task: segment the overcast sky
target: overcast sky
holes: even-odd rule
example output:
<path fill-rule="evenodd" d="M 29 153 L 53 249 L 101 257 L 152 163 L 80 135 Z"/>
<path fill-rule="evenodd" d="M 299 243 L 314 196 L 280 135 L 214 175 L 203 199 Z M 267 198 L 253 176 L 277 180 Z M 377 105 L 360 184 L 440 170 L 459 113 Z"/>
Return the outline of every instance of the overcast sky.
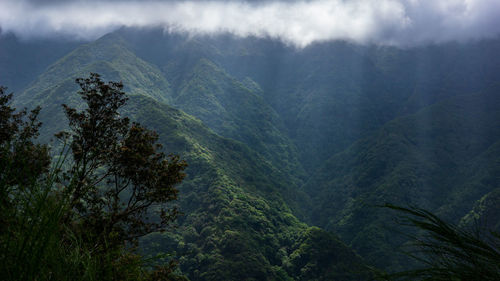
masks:
<path fill-rule="evenodd" d="M 188 1 L 150 1 L 124 0 L 86 1 L 38 0 L 0 0 L 0 26 L 3 33 L 12 32 L 23 38 L 59 36 L 63 35 L 75 38 L 93 39 L 122 26 L 135 27 L 162 27 L 168 32 L 187 32 L 193 34 L 210 34 L 227 32 L 240 36 L 254 36 L 275 38 L 299 47 L 306 46 L 312 42 L 330 40 L 347 40 L 362 44 L 371 43 L 385 45 L 412 46 L 425 44 L 498 37 L 500 33 L 500 0 L 323 0 L 301 1 Z"/>

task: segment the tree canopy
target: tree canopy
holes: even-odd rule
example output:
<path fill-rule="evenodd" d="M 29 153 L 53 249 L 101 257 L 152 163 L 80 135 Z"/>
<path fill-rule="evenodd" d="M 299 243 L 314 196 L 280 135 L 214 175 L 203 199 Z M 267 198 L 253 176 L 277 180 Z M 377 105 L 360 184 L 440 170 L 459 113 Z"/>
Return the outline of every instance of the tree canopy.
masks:
<path fill-rule="evenodd" d="M 89 77 L 75 79 L 80 88 L 78 92 L 85 105 L 81 110 L 63 105 L 70 129 L 55 135 L 64 143 L 62 150 L 52 163 L 48 146 L 35 143 L 42 124 L 37 119 L 39 107 L 28 113 L 26 109 L 17 112 L 9 105 L 13 94 L 6 94 L 6 88 L 0 87 L 0 185 L 1 199 L 0 260 L 2 280 L 184 280 L 182 276 L 174 275 L 175 261 L 153 268 L 145 266 L 143 258 L 136 253 L 139 238 L 152 232 L 163 231 L 169 223 L 176 219 L 178 212 L 172 201 L 177 200 L 178 192 L 176 187 L 185 177 L 184 169 L 188 165 L 176 155 L 164 155 L 156 133 L 120 115 L 119 111 L 128 101 L 121 82 L 103 82 L 99 74 L 91 73 Z"/>

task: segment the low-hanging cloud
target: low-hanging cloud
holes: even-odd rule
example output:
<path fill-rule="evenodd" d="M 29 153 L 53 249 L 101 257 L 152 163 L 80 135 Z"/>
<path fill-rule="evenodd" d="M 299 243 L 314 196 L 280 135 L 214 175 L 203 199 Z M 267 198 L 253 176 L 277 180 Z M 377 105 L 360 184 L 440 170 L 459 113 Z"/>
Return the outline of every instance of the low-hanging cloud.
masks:
<path fill-rule="evenodd" d="M 77 38 L 92 39 L 120 27 L 162 27 L 169 32 L 185 32 L 191 34 L 206 34 L 229 33 L 242 37 L 251 36 L 275 38 L 299 47 L 304 47 L 314 42 L 333 40 L 345 40 L 362 44 L 371 43 L 385 45 L 407 46 L 454 41 L 462 41 L 498 37 L 500 33 L 500 0 L 331 0 L 256 2 L 222 1 L 119 1 L 115 0 L 101 1 L 47 1 L 41 4 L 24 0 L 1 0 L 0 5 L 0 26 L 3 32 L 12 32 L 23 38 L 65 35 Z"/>

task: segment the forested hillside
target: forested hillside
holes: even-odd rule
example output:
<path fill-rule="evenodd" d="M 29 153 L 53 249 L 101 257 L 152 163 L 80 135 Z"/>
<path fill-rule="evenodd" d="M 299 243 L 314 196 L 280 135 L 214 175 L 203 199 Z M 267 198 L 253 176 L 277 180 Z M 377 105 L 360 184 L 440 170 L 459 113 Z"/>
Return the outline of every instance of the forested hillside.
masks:
<path fill-rule="evenodd" d="M 124 28 L 71 49 L 61 42 L 53 56 L 46 56 L 43 46 L 33 52 L 30 45 L 3 36 L 0 41 L 19 46 L 17 52 L 29 51 L 45 57 L 45 61 L 29 70 L 24 78 L 13 79 L 20 68 L 30 68 L 29 63 L 12 59 L 18 53 L 2 48 L 0 54 L 0 84 L 14 83 L 16 107 L 43 107 L 39 117 L 43 123 L 40 140 L 49 144 L 55 132 L 66 128 L 61 103 L 81 108 L 74 79 L 99 72 L 105 80 L 122 81 L 131 99 L 121 113 L 157 132 L 166 152 L 178 154 L 188 162 L 187 177 L 181 185 L 178 204 L 183 215 L 177 220 L 178 228 L 144 237 L 140 249 L 146 256 L 165 251 L 179 260 L 181 271 L 191 280 L 368 280 L 374 277 L 367 266 L 390 270 L 408 269 L 413 264 L 397 252 L 409 239 L 397 233 L 391 212 L 378 206 L 387 203 L 417 206 L 431 210 L 451 222 L 472 226 L 478 218 L 497 230 L 500 222 L 497 200 L 500 183 L 500 59 L 500 40 L 485 40 L 465 44 L 453 43 L 403 49 L 394 47 L 362 46 L 340 41 L 313 44 L 301 49 L 268 39 L 221 36 L 185 36 L 165 33 L 160 30 L 137 30 Z"/>
<path fill-rule="evenodd" d="M 98 72 L 109 80 L 122 80 L 131 95 L 128 106 L 121 113 L 158 132 L 166 152 L 178 154 L 189 163 L 187 177 L 179 188 L 181 193 L 179 204 L 184 215 L 179 218 L 177 230 L 171 232 L 154 234 L 144 238 L 142 251 L 147 255 L 154 255 L 160 252 L 174 253 L 174 257 L 180 260 L 180 268 L 191 280 L 237 280 L 245 278 L 259 280 L 306 280 L 328 276 L 338 276 L 342 280 L 367 279 L 370 274 L 363 261 L 334 235 L 317 228 L 310 228 L 294 216 L 290 207 L 301 196 L 296 180 L 301 174 L 288 177 L 294 171 L 287 167 L 289 160 L 269 155 L 283 153 L 285 157 L 294 157 L 293 153 L 285 150 L 294 149 L 292 145 L 278 143 L 290 141 L 280 136 L 272 123 L 277 117 L 270 107 L 266 107 L 259 96 L 234 79 L 221 73 L 229 85 L 228 94 L 235 89 L 240 91 L 236 101 L 229 107 L 227 99 L 219 99 L 228 109 L 221 108 L 223 114 L 193 106 L 191 110 L 201 115 L 199 119 L 166 105 L 168 101 L 181 101 L 181 97 L 169 92 L 171 86 L 155 67 L 136 57 L 126 49 L 120 39 L 113 35 L 80 47 L 52 65 L 16 99 L 16 105 L 41 106 L 40 120 L 45 124 L 41 139 L 49 142 L 52 134 L 66 128 L 61 104 L 79 106 L 73 79 L 87 72 Z M 221 135 L 241 134 L 240 141 L 225 138 L 216 134 L 200 120 L 204 111 L 213 115 L 213 124 L 219 124 L 233 116 L 235 125 L 220 129 Z M 255 110 L 263 111 L 253 118 L 260 121 L 259 125 L 252 124 L 254 130 L 235 130 L 235 126 L 243 127 Z M 237 105 L 247 105 L 240 100 L 248 100 L 248 115 L 240 118 L 231 115 Z M 207 88 L 222 85 L 194 80 L 191 84 Z M 203 70 L 210 64 L 202 62 L 194 76 L 212 74 Z M 271 148 L 263 148 L 261 153 L 253 149 L 252 144 L 257 148 L 266 145 Z M 272 146 L 283 146 L 282 150 L 272 149 Z M 285 168 L 279 169 L 281 163 L 286 163 Z M 279 140 L 270 142 L 273 137 Z"/>

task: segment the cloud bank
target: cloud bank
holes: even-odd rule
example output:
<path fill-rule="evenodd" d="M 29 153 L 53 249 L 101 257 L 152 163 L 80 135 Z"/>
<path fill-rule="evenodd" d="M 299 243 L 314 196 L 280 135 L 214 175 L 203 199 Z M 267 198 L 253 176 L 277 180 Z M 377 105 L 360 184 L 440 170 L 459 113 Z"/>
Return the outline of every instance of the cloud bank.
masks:
<path fill-rule="evenodd" d="M 162 27 L 168 32 L 185 32 L 191 34 L 206 34 L 229 33 L 242 37 L 251 36 L 276 38 L 294 46 L 303 47 L 315 42 L 333 40 L 345 40 L 362 44 L 371 44 L 407 46 L 498 37 L 500 33 L 500 1 L 496 0 L 329 0 L 257 2 L 222 1 L 119 1 L 115 0 L 101 1 L 53 1 L 34 2 L 23 0 L 1 0 L 0 5 L 0 26 L 3 32 L 12 32 L 23 38 L 63 35 L 82 39 L 93 39 L 122 26 L 129 27 Z"/>

